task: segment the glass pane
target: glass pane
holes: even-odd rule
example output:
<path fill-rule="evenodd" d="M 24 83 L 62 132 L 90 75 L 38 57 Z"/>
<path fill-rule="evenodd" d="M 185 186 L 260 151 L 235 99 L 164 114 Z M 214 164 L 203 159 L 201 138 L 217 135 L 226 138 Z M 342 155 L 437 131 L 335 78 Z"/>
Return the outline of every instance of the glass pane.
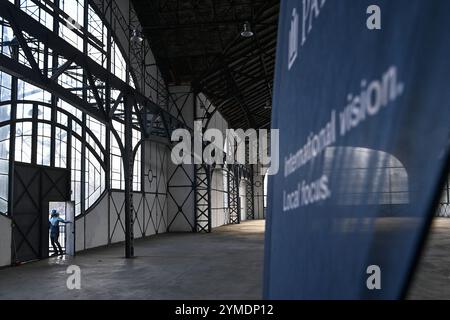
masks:
<path fill-rule="evenodd" d="M 7 101 L 11 100 L 11 76 L 6 73 L 0 71 L 0 101 Z M 4 46 L 0 47 L 0 48 L 4 48 L 2 47 Z"/>
<path fill-rule="evenodd" d="M 58 103 L 58 107 L 68 112 L 77 118 L 81 120 L 83 112 L 77 108 L 71 105 L 63 100 L 59 99 Z"/>
<path fill-rule="evenodd" d="M 20 3 L 20 8 L 26 13 L 46 27 L 51 30 L 53 29 L 53 18 L 51 14 L 46 12 L 43 8 L 42 10 L 35 2 L 37 1 L 27 0 L 21 0 Z M 51 7 L 44 2 L 46 1 L 39 1 L 41 4 L 48 8 L 48 10 L 51 10 Z"/>
<path fill-rule="evenodd" d="M 67 131 L 60 128 L 56 128 L 55 131 L 55 166 L 57 167 L 66 168 L 67 166 Z"/>
<path fill-rule="evenodd" d="M 52 102 L 51 101 L 51 94 L 46 91 L 39 88 L 19 79 L 18 82 L 18 100 L 27 100 L 38 101 L 48 103 Z"/>
<path fill-rule="evenodd" d="M 32 118 L 33 114 L 33 106 L 32 104 L 28 104 L 18 103 L 17 106 L 16 114 L 16 118 L 19 119 Z"/>
<path fill-rule="evenodd" d="M 114 189 L 124 189 L 124 184 L 123 167 L 120 148 L 118 143 L 113 134 L 111 134 L 111 187 Z M 117 132 L 121 140 L 124 141 L 124 125 L 117 121 L 113 121 L 113 126 Z"/>
<path fill-rule="evenodd" d="M 16 125 L 16 131 L 15 154 L 15 160 L 20 162 L 31 163 L 31 159 L 32 137 L 32 122 L 18 122 Z"/>
<path fill-rule="evenodd" d="M 141 189 L 141 147 L 139 147 L 136 153 L 134 161 L 133 170 L 133 190 L 136 191 L 140 191 Z M 133 129 L 132 134 L 132 141 L 133 149 L 138 144 L 141 139 L 141 132 Z"/>
<path fill-rule="evenodd" d="M 104 182 L 105 176 L 104 171 L 97 159 L 89 150 L 86 150 L 86 166 L 87 170 L 85 174 L 86 203 L 85 201 L 86 208 L 89 208 L 101 195 L 104 190 L 105 185 Z"/>
<path fill-rule="evenodd" d="M 57 122 L 62 125 L 67 126 L 68 124 L 68 119 L 67 115 L 63 114 L 63 113 L 58 111 L 57 114 Z"/>
<path fill-rule="evenodd" d="M 51 121 L 51 109 L 50 107 L 42 106 L 38 106 L 38 119 L 46 120 Z"/>
<path fill-rule="evenodd" d="M 9 146 L 10 140 L 9 141 L 10 133 L 10 125 L 0 127 L 0 213 L 6 214 L 8 209 L 8 188 L 9 184 L 8 180 L 9 172 L 9 150 L 10 144 Z"/>
<path fill-rule="evenodd" d="M 11 108 L 10 104 L 8 104 L 0 106 L 0 122 L 10 120 L 10 116 Z"/>
<path fill-rule="evenodd" d="M 82 146 L 81 141 L 74 137 L 72 137 L 72 148 L 71 152 L 72 156 L 71 163 L 71 200 L 75 202 L 75 214 L 80 216 L 81 212 L 81 152 Z"/>
<path fill-rule="evenodd" d="M 81 26 L 84 26 L 84 0 L 60 0 L 60 7 L 70 18 L 60 23 L 59 34 L 60 36 L 71 44 L 76 48 L 81 51 L 83 51 L 83 40 L 80 35 L 82 34 L 79 30 Z"/>
<path fill-rule="evenodd" d="M 42 123 L 38 123 L 37 149 L 37 164 L 49 166 L 51 162 L 51 125 Z"/>

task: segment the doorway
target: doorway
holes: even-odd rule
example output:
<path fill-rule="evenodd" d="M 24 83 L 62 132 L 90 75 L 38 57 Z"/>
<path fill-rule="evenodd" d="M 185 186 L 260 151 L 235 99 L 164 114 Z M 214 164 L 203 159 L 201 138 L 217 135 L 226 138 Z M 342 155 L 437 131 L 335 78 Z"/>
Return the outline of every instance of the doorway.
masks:
<path fill-rule="evenodd" d="M 65 202 L 70 200 L 70 171 L 66 169 L 44 167 L 14 162 L 14 171 L 13 205 L 11 217 L 13 224 L 12 258 L 15 263 L 19 263 L 46 258 L 49 254 L 48 238 L 49 234 L 48 228 L 49 206 L 50 201 L 55 202 Z"/>
<path fill-rule="evenodd" d="M 59 217 L 64 220 L 70 222 L 69 224 L 59 223 L 59 241 L 62 250 L 65 254 L 73 256 L 75 252 L 75 225 L 74 217 L 75 209 L 75 204 L 73 201 L 65 202 L 55 202 L 51 201 L 49 204 L 49 211 L 50 213 L 54 210 L 59 213 Z M 48 240 L 49 256 L 56 253 L 51 243 L 50 234 Z"/>

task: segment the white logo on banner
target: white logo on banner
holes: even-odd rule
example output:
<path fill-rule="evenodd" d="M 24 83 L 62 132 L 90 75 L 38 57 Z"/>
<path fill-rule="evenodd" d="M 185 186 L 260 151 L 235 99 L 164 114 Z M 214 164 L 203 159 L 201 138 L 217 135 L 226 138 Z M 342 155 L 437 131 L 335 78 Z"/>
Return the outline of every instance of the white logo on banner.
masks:
<path fill-rule="evenodd" d="M 289 32 L 288 56 L 288 70 L 290 70 L 295 61 L 297 57 L 298 49 L 298 38 L 299 22 L 299 18 L 295 7 L 292 12 L 291 24 Z"/>

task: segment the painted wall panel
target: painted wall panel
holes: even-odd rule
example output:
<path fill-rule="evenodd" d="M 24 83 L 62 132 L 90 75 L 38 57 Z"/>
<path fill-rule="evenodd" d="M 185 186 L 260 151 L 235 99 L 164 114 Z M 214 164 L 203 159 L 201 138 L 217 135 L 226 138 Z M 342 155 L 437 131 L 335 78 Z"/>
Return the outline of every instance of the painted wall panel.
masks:
<path fill-rule="evenodd" d="M 144 225 L 143 208 L 144 202 L 143 204 L 144 199 L 142 193 L 134 193 L 133 197 L 134 215 L 133 214 L 134 223 L 133 227 L 134 231 L 134 237 L 136 238 L 140 238 L 145 234 L 144 229 Z"/>
<path fill-rule="evenodd" d="M 2 266 L 6 266 L 11 264 L 11 243 L 12 239 L 11 234 L 11 219 L 7 218 L 2 215 L 0 215 L 0 267 Z"/>
<path fill-rule="evenodd" d="M 86 222 L 85 241 L 86 245 L 86 249 L 107 245 L 108 243 L 108 197 L 106 194 L 95 207 L 85 216 Z"/>
<path fill-rule="evenodd" d="M 246 196 L 246 181 L 245 179 L 241 179 L 239 186 L 240 203 L 241 213 L 241 221 L 245 221 L 247 218 Z"/>
<path fill-rule="evenodd" d="M 229 223 L 229 217 L 227 208 L 225 206 L 224 199 L 224 195 L 227 191 L 223 180 L 224 174 L 224 170 L 220 168 L 216 168 L 212 176 L 211 187 L 211 195 L 212 213 L 211 211 L 212 218 L 211 223 L 212 229 Z M 228 128 L 228 124 L 219 111 L 217 111 L 213 114 L 209 123 L 208 128 L 220 129 L 224 138 L 226 137 L 226 131 Z M 204 105 L 209 105 L 209 101 L 204 97 L 202 97 Z M 225 138 L 224 141 L 225 144 Z"/>
<path fill-rule="evenodd" d="M 83 217 L 76 219 L 75 226 L 75 250 L 76 252 L 85 250 L 85 245 L 84 226 L 84 222 L 85 217 L 83 215 Z"/>
<path fill-rule="evenodd" d="M 157 198 L 158 197 L 154 194 L 147 194 L 145 198 L 145 226 L 146 234 L 147 236 L 155 234 L 159 224 L 160 223 L 161 215 Z"/>
<path fill-rule="evenodd" d="M 194 195 L 192 186 L 194 178 L 194 166 L 189 164 L 177 165 L 173 164 L 169 155 L 167 159 L 168 164 L 168 196 L 167 200 L 168 208 L 168 231 L 173 232 L 192 232 L 194 225 Z M 184 122 L 188 127 L 193 128 L 194 114 L 193 105 L 193 94 L 190 87 L 186 86 L 171 86 L 170 90 L 172 97 L 170 108 L 170 112 Z"/>
<path fill-rule="evenodd" d="M 122 242 L 120 241 L 125 241 L 125 222 L 124 217 L 125 219 L 124 212 L 124 192 L 111 192 L 110 203 L 110 237 L 111 243 Z"/>

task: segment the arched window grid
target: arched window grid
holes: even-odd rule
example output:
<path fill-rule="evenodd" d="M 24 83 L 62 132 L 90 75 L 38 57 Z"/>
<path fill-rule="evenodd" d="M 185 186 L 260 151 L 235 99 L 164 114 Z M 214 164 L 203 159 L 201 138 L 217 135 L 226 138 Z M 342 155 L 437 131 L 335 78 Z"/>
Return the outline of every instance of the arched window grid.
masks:
<path fill-rule="evenodd" d="M 10 162 L 15 161 L 50 167 L 65 168 L 71 171 L 72 197 L 76 204 L 76 215 L 87 213 L 108 189 L 124 190 L 123 167 L 119 145 L 111 131 L 119 129 L 118 135 L 123 146 L 123 105 L 119 106 L 111 126 L 96 119 L 64 100 L 58 98 L 49 92 L 8 74 L 0 72 L 0 181 L 10 181 Z M 26 13 L 76 48 L 83 54 L 87 54 L 98 64 L 135 88 L 136 77 L 125 59 L 124 51 L 109 24 L 101 18 L 100 10 L 88 0 L 22 0 L 18 1 L 10 0 L 11 3 L 15 3 Z M 106 95 L 110 92 L 110 100 L 113 104 L 119 93 L 116 89 L 107 90 L 107 84 L 93 79 L 97 88 L 95 93 L 91 89 L 84 70 L 74 64 L 69 64 L 65 58 L 54 54 L 51 50 L 38 41 L 34 41 L 24 32 L 23 34 L 40 69 L 50 78 L 56 68 L 68 63 L 67 69 L 57 77 L 57 83 L 90 104 L 96 104 L 98 96 L 106 102 Z M 25 54 L 20 46 L 14 43 L 14 35 L 9 23 L 0 19 L 0 35 L 2 43 L 10 41 L 12 45 L 0 47 L 0 53 L 12 58 L 25 65 L 30 66 Z M 142 154 L 140 146 L 135 153 L 135 162 L 133 168 L 133 191 L 142 191 Z M 4 191 L 0 186 L 0 213 L 8 214 L 8 183 Z M 133 150 L 143 137 L 135 115 L 133 115 Z M 155 79 L 162 80 L 157 69 Z M 145 75 L 139 78 L 145 82 Z M 13 139 L 15 148 L 11 149 Z M 113 170 L 113 162 L 117 166 Z M 14 157 L 10 156 L 13 149 Z"/>

